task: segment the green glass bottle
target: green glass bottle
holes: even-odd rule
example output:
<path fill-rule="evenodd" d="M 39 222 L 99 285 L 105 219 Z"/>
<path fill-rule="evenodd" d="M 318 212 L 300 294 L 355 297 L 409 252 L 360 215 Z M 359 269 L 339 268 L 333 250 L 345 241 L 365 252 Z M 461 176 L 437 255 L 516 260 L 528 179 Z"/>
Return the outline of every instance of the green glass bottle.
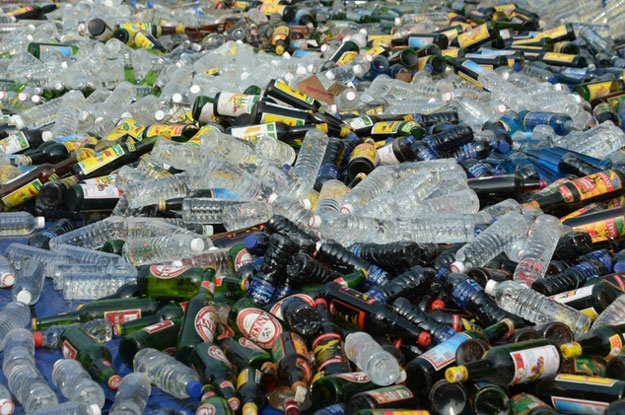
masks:
<path fill-rule="evenodd" d="M 243 406 L 242 409 L 242 415 L 257 415 L 260 408 L 264 405 L 265 399 L 265 395 L 261 385 L 262 373 L 258 370 L 251 367 L 247 367 L 240 371 L 237 377 L 237 392 Z"/>
<path fill-rule="evenodd" d="M 118 239 L 113 239 L 115 240 L 110 240 L 105 242 L 101 249 L 104 252 L 112 253 L 116 254 L 121 255 L 122 249 L 125 242 L 124 240 Z"/>
<path fill-rule="evenodd" d="M 527 393 L 520 393 L 510 398 L 511 407 L 513 415 L 558 415 L 557 411 L 536 397 Z"/>
<path fill-rule="evenodd" d="M 593 355 L 600 356 L 608 360 L 620 352 L 623 347 L 625 340 L 625 324 L 609 325 L 599 327 L 593 330 L 592 334 L 584 337 L 574 342 L 564 344 L 560 346 L 562 353 L 565 358 L 571 358 L 583 355 Z"/>
<path fill-rule="evenodd" d="M 225 353 L 228 358 L 233 364 L 239 368 L 251 367 L 259 370 L 263 372 L 272 365 L 271 355 L 246 337 L 239 335 L 235 335 L 232 337 L 227 337 L 219 340 L 219 345 Z"/>
<path fill-rule="evenodd" d="M 546 402 L 550 402 L 559 413 L 579 414 L 603 414 L 610 403 L 622 399 L 625 395 L 625 382 L 614 379 L 583 376 L 566 374 L 561 374 L 554 376 L 550 376 L 540 381 L 536 387 L 537 397 Z"/>
<path fill-rule="evenodd" d="M 232 328 L 234 332 L 244 336 L 259 346 L 264 349 L 271 349 L 272 345 L 279 337 L 283 330 L 282 322 L 277 318 L 269 313 L 257 307 L 255 303 L 247 297 L 243 297 L 234 304 L 231 309 L 228 318 L 228 325 Z"/>
<path fill-rule="evenodd" d="M 213 288 L 212 281 L 215 272 L 215 268 L 208 268 L 204 274 L 197 293 L 188 303 L 183 317 L 176 350 L 176 358 L 186 364 L 191 353 L 196 346 L 203 342 L 213 342 L 219 321 L 217 310 L 213 301 Z"/>
<path fill-rule="evenodd" d="M 346 404 L 345 415 L 354 415 L 357 411 L 362 409 L 395 408 L 414 408 L 416 404 L 415 397 L 410 389 L 402 385 L 394 385 L 386 387 L 378 388 L 358 393 L 350 397 Z"/>
<path fill-rule="evenodd" d="M 240 407 L 240 400 L 236 395 L 235 388 L 232 382 L 234 374 L 234 367 L 224 354 L 220 347 L 215 344 L 206 342 L 199 344 L 195 347 L 190 355 L 189 360 L 192 367 L 197 374 L 201 382 L 213 385 L 221 396 L 226 399 L 233 412 L 237 412 Z"/>
<path fill-rule="evenodd" d="M 105 383 L 112 389 L 117 389 L 122 378 L 115 372 L 111 362 L 112 361 L 110 352 L 106 346 L 96 341 L 82 328 L 78 326 L 67 327 L 62 334 L 62 353 L 65 358 L 74 359 L 80 362 L 95 380 L 101 381 Z"/>
<path fill-rule="evenodd" d="M 157 312 L 152 315 L 144 317 L 120 324 L 115 324 L 113 328 L 114 334 L 117 336 L 128 335 L 159 322 L 169 320 L 177 320 L 180 322 L 184 314 L 187 303 L 177 303 L 173 302 L 160 308 Z"/>
<path fill-rule="evenodd" d="M 351 396 L 357 393 L 373 389 L 376 387 L 364 372 L 349 372 L 336 374 L 326 375 L 322 372 L 318 372 L 314 377 L 311 384 L 311 399 L 315 406 L 320 408 L 337 403 L 345 402 Z"/>
<path fill-rule="evenodd" d="M 119 353 L 121 360 L 131 368 L 134 356 L 138 351 L 144 348 L 151 348 L 171 354 L 175 351 L 177 340 L 177 335 L 180 329 L 180 319 L 174 319 L 170 320 L 163 320 L 142 328 L 127 335 L 122 338 L 119 345 Z"/>
<path fill-rule="evenodd" d="M 223 398 L 217 395 L 215 389 L 212 385 L 205 385 L 202 390 L 203 394 L 201 399 L 201 403 L 194 414 L 199 415 L 233 415 L 233 412 L 227 401 Z"/>
<path fill-rule="evenodd" d="M 156 300 L 149 298 L 123 298 L 125 299 L 96 300 L 80 306 L 76 311 L 58 314 L 51 316 L 33 319 L 32 324 L 33 330 L 41 330 L 46 329 L 54 325 L 68 325 L 73 323 L 84 322 L 100 318 L 107 318 L 114 324 L 119 324 L 138 319 L 142 317 L 154 314 L 160 308 L 159 304 Z"/>
<path fill-rule="evenodd" d="M 139 267 L 139 272 L 137 278 L 137 286 L 142 295 L 161 300 L 166 299 L 179 301 L 188 300 L 197 294 L 204 275 L 207 271 L 200 267 L 165 265 L 145 265 Z"/>

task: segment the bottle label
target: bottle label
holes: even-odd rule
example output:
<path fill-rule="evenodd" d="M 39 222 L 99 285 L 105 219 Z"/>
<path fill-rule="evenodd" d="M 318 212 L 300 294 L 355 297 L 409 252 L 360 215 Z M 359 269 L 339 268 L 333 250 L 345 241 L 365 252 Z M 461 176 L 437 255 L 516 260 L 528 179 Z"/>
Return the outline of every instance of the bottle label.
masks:
<path fill-rule="evenodd" d="M 24 133 L 20 131 L 14 134 L 8 136 L 0 141 L 0 151 L 1 151 L 8 155 L 20 152 L 30 147 L 30 145 Z"/>
<path fill-rule="evenodd" d="M 332 299 L 329 304 L 328 308 L 331 314 L 341 320 L 354 327 L 364 328 L 364 323 L 366 312 L 356 306 L 349 304 L 337 299 Z M 358 291 L 352 290 L 347 291 L 344 287 L 341 287 L 343 294 L 352 297 L 356 299 L 355 303 L 361 303 L 369 305 L 375 303 L 376 299 Z"/>
<path fill-rule="evenodd" d="M 242 250 L 238 252 L 235 258 L 234 263 L 235 271 L 238 271 L 240 267 L 247 264 L 252 262 L 255 258 L 246 250 L 248 249 L 242 249 Z"/>
<path fill-rule="evenodd" d="M 208 352 L 209 356 L 210 356 L 214 359 L 219 361 L 229 367 L 232 367 L 232 363 L 229 361 L 220 347 L 214 345 L 209 347 Z M 207 340 L 207 342 L 211 342 L 209 341 Z"/>
<path fill-rule="evenodd" d="M 121 310 L 105 312 L 103 316 L 104 318 L 108 319 L 111 323 L 116 324 L 121 324 L 141 318 L 142 314 L 141 309 L 130 309 L 126 310 Z"/>
<path fill-rule="evenodd" d="M 351 161 L 357 158 L 363 158 L 368 160 L 375 165 L 379 164 L 378 163 L 378 154 L 376 149 L 374 145 L 367 143 L 363 143 L 355 147 L 352 152 L 350 157 L 350 161 Z"/>
<path fill-rule="evenodd" d="M 433 43 L 434 39 L 432 37 L 428 37 L 410 36 L 408 39 L 408 47 L 413 48 L 420 49 L 425 47 Z"/>
<path fill-rule="evenodd" d="M 560 356 L 556 347 L 552 345 L 548 345 L 509 353 L 514 362 L 515 370 L 514 377 L 508 385 L 511 385 L 538 380 L 543 377 L 552 375 L 557 373 L 560 365 Z"/>
<path fill-rule="evenodd" d="M 217 320 L 217 316 L 215 308 L 211 306 L 205 306 L 198 311 L 195 317 L 194 322 L 195 329 L 200 338 L 206 342 L 212 342 L 215 336 Z"/>
<path fill-rule="evenodd" d="M 304 294 L 296 294 L 283 298 L 274 304 L 269 311 L 273 315 L 280 319 L 284 319 L 282 312 L 282 306 L 284 302 L 291 298 L 297 297 L 303 301 L 310 306 L 314 306 L 314 300 L 311 296 Z"/>
<path fill-rule="evenodd" d="M 14 16 L 16 16 L 34 10 L 34 7 L 32 6 L 27 6 L 25 7 L 16 9 L 5 13 L 5 15 L 9 17 Z"/>
<path fill-rule="evenodd" d="M 392 165 L 399 164 L 400 162 L 395 155 L 393 148 L 393 144 L 392 143 L 379 148 L 377 152 L 381 165 Z"/>
<path fill-rule="evenodd" d="M 150 334 L 152 334 L 163 330 L 174 325 L 174 322 L 170 320 L 166 320 L 159 322 L 143 328 L 142 330 Z"/>
<path fill-rule="evenodd" d="M 515 415 L 528 415 L 531 410 L 538 407 L 549 407 L 545 403 L 540 400 L 532 395 L 525 393 L 520 393 L 510 398 L 510 402 L 512 410 Z"/>
<path fill-rule="evenodd" d="M 381 54 L 385 53 L 386 49 L 379 45 L 374 45 L 374 46 L 367 50 L 362 54 L 365 56 L 369 56 L 374 57 Z"/>
<path fill-rule="evenodd" d="M 346 120 L 347 124 L 355 130 L 371 127 L 373 123 L 372 119 L 368 116 L 360 116 L 362 117 L 357 117 Z"/>
<path fill-rule="evenodd" d="M 454 300 L 461 309 L 465 309 L 470 301 L 472 296 L 483 291 L 482 287 L 476 282 L 474 280 L 468 279 L 459 284 L 454 289 L 452 293 Z"/>
<path fill-rule="evenodd" d="M 157 278 L 162 279 L 169 279 L 174 278 L 182 274 L 186 271 L 192 267 L 188 266 L 163 265 L 152 265 L 149 272 Z"/>
<path fill-rule="evenodd" d="M 263 348 L 270 348 L 275 341 L 280 335 L 282 331 L 281 325 L 274 317 L 260 309 L 252 308 L 247 308 L 242 310 L 238 313 L 236 323 L 238 328 L 244 336 L 248 338 Z"/>
<path fill-rule="evenodd" d="M 578 301 L 583 299 L 587 299 L 592 296 L 594 286 L 593 285 L 585 287 L 554 295 L 550 297 L 552 299 L 560 303 L 565 304 L 572 302 Z M 580 310 L 578 310 L 587 315 L 592 319 L 595 320 L 599 314 L 593 306 Z"/>
<path fill-rule="evenodd" d="M 236 117 L 245 114 L 251 113 L 254 104 L 260 100 L 260 96 L 256 95 L 252 95 L 228 93 L 221 92 L 217 104 L 217 111 L 218 115 Z"/>
<path fill-rule="evenodd" d="M 552 118 L 556 114 L 548 112 L 528 112 L 524 117 L 522 123 L 525 130 L 533 130 L 536 126 L 541 125 L 549 125 L 549 123 Z"/>
<path fill-rule="evenodd" d="M 56 45 L 45 45 L 41 44 L 43 45 L 39 45 L 39 53 L 42 54 L 46 51 L 51 51 L 57 54 L 59 54 L 65 57 L 69 57 L 73 54 L 73 50 L 70 46 Z"/>
<path fill-rule="evenodd" d="M 573 398 L 565 397 L 551 396 L 552 405 L 558 412 L 570 414 L 599 415 L 603 415 L 605 411 L 608 407 L 610 403 Z"/>
<path fill-rule="evenodd" d="M 435 370 L 438 371 L 447 366 L 455 361 L 455 355 L 457 350 L 462 343 L 471 338 L 470 336 L 464 333 L 457 333 L 451 338 L 420 355 L 419 358 L 423 359 L 430 363 Z"/>
<path fill-rule="evenodd" d="M 554 40 L 562 38 L 567 35 L 567 30 L 566 25 L 561 25 L 552 29 L 540 32 L 534 35 L 532 39 L 539 40 L 545 38 L 550 38 Z"/>
<path fill-rule="evenodd" d="M 353 61 L 358 55 L 358 53 L 354 51 L 347 51 L 342 54 L 336 62 L 339 66 L 345 65 Z"/>
<path fill-rule="evenodd" d="M 41 181 L 38 179 L 36 179 L 6 195 L 2 197 L 2 202 L 8 207 L 17 207 L 29 201 L 34 198 L 38 195 L 42 185 Z"/>
<path fill-rule="evenodd" d="M 278 114 L 270 113 L 263 113 L 261 117 L 261 123 L 282 122 L 287 125 L 292 126 L 299 126 L 305 124 L 305 119 L 297 118 Z"/>
<path fill-rule="evenodd" d="M 265 3 L 261 5 L 260 10 L 262 13 L 268 16 L 272 14 L 278 14 L 282 16 L 283 13 L 286 7 L 285 5 L 273 4 Z"/>
<path fill-rule="evenodd" d="M 248 367 L 240 372 L 237 378 L 236 389 L 238 390 L 247 383 L 251 373 L 254 379 L 254 383 L 260 384 L 261 378 L 262 375 L 260 371 L 254 368 Z"/>
<path fill-rule="evenodd" d="M 245 337 L 240 337 L 238 340 L 239 345 L 246 348 L 250 350 L 259 351 L 263 351 L 263 349 L 261 348 L 253 342 Z"/>
<path fill-rule="evenodd" d="M 371 131 L 371 134 L 379 134 L 383 135 L 394 134 L 398 132 L 401 124 L 404 122 L 402 121 L 382 121 L 374 124 Z"/>
<path fill-rule="evenodd" d="M 209 403 L 203 403 L 198 407 L 196 411 L 196 415 L 215 415 L 217 411 L 214 405 L 213 405 Z"/>
<path fill-rule="evenodd" d="M 234 136 L 248 141 L 255 142 L 259 137 L 264 135 L 269 136 L 275 139 L 278 139 L 278 135 L 275 122 L 271 122 L 273 123 L 261 124 L 252 126 L 242 127 L 235 127 L 230 130 L 230 134 Z"/>
<path fill-rule="evenodd" d="M 103 150 L 97 153 L 93 156 L 81 161 L 77 165 L 80 169 L 84 175 L 86 175 L 99 169 L 116 160 L 124 155 L 124 150 L 122 146 L 118 144 Z"/>
<path fill-rule="evenodd" d="M 348 381 L 354 383 L 358 383 L 363 384 L 371 382 L 370 378 L 368 376 L 365 372 L 344 372 L 346 373 L 341 373 L 333 375 L 334 376 Z"/>
<path fill-rule="evenodd" d="M 176 137 L 180 137 L 187 124 L 162 124 L 153 124 L 149 127 L 147 129 L 145 136 L 148 137 L 163 137 L 169 139 Z"/>
<path fill-rule="evenodd" d="M 589 92 L 588 102 L 597 98 L 605 96 L 610 94 L 612 85 L 614 81 L 606 81 L 602 82 L 587 84 L 586 86 Z"/>
<path fill-rule="evenodd" d="M 134 44 L 138 48 L 149 50 L 153 49 L 156 45 L 155 40 L 152 36 L 142 31 L 137 32 L 133 39 Z"/>
<path fill-rule="evenodd" d="M 385 405 L 391 403 L 400 403 L 404 401 L 413 399 L 414 396 L 411 391 L 407 387 L 403 386 L 393 386 L 389 387 L 381 388 L 375 390 L 363 392 L 372 398 L 379 405 Z"/>
<path fill-rule="evenodd" d="M 337 333 L 326 333 L 316 338 L 312 345 L 314 355 L 318 366 L 317 371 L 323 371 L 324 368 L 331 364 L 336 364 L 345 365 L 346 368 L 349 368 L 345 354 L 344 354 L 341 342 L 341 336 Z"/>
<path fill-rule="evenodd" d="M 467 70 L 468 72 L 461 70 L 459 70 L 457 74 L 462 78 L 476 86 L 482 89 L 482 84 L 477 81 L 479 75 L 486 70 L 475 62 L 470 60 L 466 60 L 462 62 L 461 67 Z"/>
<path fill-rule="evenodd" d="M 466 48 L 476 44 L 490 37 L 488 29 L 487 24 L 482 24 L 467 32 L 463 33 L 458 36 L 458 41 L 460 48 Z"/>
<path fill-rule="evenodd" d="M 545 60 L 569 63 L 573 62 L 577 55 L 567 54 L 558 53 L 552 52 L 548 52 L 544 53 L 543 58 Z"/>
<path fill-rule="evenodd" d="M 592 243 L 597 243 L 612 239 L 617 239 L 625 235 L 625 216 L 618 216 L 620 217 L 611 218 L 604 220 L 576 226 L 573 229 L 578 231 L 582 231 L 590 234 L 592 238 Z"/>
<path fill-rule="evenodd" d="M 109 198 L 118 199 L 123 195 L 120 189 L 113 185 L 105 185 L 83 184 L 79 184 L 82 189 L 84 199 L 105 199 Z"/>
<path fill-rule="evenodd" d="M 609 337 L 610 348 L 610 352 L 605 358 L 606 361 L 609 361 L 613 356 L 618 355 L 621 351 L 623 347 L 623 342 L 622 338 L 620 334 L 616 334 Z"/>
<path fill-rule="evenodd" d="M 284 82 L 277 81 L 273 83 L 275 88 L 292 97 L 296 99 L 309 105 L 314 105 L 314 100 L 313 98 L 294 89 Z"/>
<path fill-rule="evenodd" d="M 62 348 L 62 353 L 64 358 L 71 359 L 76 359 L 77 353 L 78 355 L 76 348 L 74 348 L 66 339 L 63 343 Z"/>
<path fill-rule="evenodd" d="M 619 176 L 612 170 L 607 170 L 605 171 L 586 176 L 569 182 L 577 191 L 580 196 L 580 200 L 584 200 L 615 191 L 623 188 L 623 184 Z M 567 202 L 571 203 L 575 201 L 572 192 L 571 192 L 566 185 L 558 187 L 558 191 Z"/>

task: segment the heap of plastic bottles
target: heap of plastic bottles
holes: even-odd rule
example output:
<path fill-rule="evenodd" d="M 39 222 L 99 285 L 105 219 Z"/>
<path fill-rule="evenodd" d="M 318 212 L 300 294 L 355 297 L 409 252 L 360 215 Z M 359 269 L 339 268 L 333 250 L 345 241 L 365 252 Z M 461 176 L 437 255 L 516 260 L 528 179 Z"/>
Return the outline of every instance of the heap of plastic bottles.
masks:
<path fill-rule="evenodd" d="M 625 406 L 625 106 L 625 0 L 414 1 L 316 0 L 215 0 L 187 3 L 180 0 L 84 0 L 49 3 L 0 0 L 0 289 L 0 347 L 2 363 L 0 415 L 139 415 L 143 414 L 256 415 L 624 415 Z M 69 303 L 64 313 L 52 313 L 46 303 L 61 296 Z M 52 367 L 42 367 L 42 357 L 57 359 Z M 158 401 L 166 393 L 178 407 Z"/>

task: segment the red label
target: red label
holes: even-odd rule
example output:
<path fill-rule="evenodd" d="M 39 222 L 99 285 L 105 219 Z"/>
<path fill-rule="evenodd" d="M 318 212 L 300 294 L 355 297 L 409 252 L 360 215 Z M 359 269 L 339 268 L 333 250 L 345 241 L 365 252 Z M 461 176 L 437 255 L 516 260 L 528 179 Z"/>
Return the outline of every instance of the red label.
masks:
<path fill-rule="evenodd" d="M 221 329 L 221 333 L 217 336 L 217 340 L 220 340 L 233 337 L 235 333 L 234 332 L 229 326 L 222 324 L 220 324 Z"/>
<path fill-rule="evenodd" d="M 263 351 L 264 350 L 250 340 L 244 337 L 239 337 L 238 342 L 241 346 L 251 350 L 259 351 Z"/>
<path fill-rule="evenodd" d="M 168 327 L 174 326 L 174 322 L 173 322 L 169 320 L 165 320 L 160 322 L 159 322 L 143 328 L 142 330 L 147 332 L 151 334 L 162 330 Z"/>
<path fill-rule="evenodd" d="M 347 372 L 349 373 L 345 373 L 335 374 L 334 376 L 356 383 L 366 383 L 370 382 L 370 378 L 367 376 L 365 372 Z"/>
<path fill-rule="evenodd" d="M 162 279 L 169 279 L 174 278 L 180 275 L 192 267 L 188 266 L 161 265 L 152 265 L 150 268 L 150 272 L 156 277 Z"/>
<path fill-rule="evenodd" d="M 130 309 L 128 310 L 124 310 L 105 312 L 104 314 L 104 318 L 108 319 L 111 323 L 116 324 L 121 324 L 141 318 L 141 309 Z"/>
<path fill-rule="evenodd" d="M 194 322 L 195 328 L 198 335 L 206 342 L 212 342 L 214 338 L 216 327 L 217 317 L 215 308 L 211 306 L 206 306 L 201 309 L 197 312 Z"/>
<path fill-rule="evenodd" d="M 211 404 L 206 403 L 199 406 L 197 410 L 196 411 L 196 415 L 214 415 L 216 412 L 216 408 Z"/>
<path fill-rule="evenodd" d="M 245 249 L 243 249 L 237 253 L 236 257 L 234 262 L 235 270 L 238 270 L 242 266 L 247 264 L 253 261 L 253 256 Z"/>
<path fill-rule="evenodd" d="M 219 361 L 220 361 L 229 367 L 232 367 L 232 365 L 223 352 L 218 346 L 210 346 L 208 350 L 208 354 L 213 358 Z"/>
<path fill-rule="evenodd" d="M 256 343 L 261 347 L 266 348 L 270 348 L 274 342 L 280 335 L 282 330 L 279 322 L 274 317 L 260 309 L 253 308 L 249 308 L 240 311 L 237 317 L 237 325 L 242 334 Z"/>
<path fill-rule="evenodd" d="M 62 348 L 62 353 L 65 358 L 70 359 L 75 359 L 77 355 L 77 351 L 66 339 L 63 343 Z"/>

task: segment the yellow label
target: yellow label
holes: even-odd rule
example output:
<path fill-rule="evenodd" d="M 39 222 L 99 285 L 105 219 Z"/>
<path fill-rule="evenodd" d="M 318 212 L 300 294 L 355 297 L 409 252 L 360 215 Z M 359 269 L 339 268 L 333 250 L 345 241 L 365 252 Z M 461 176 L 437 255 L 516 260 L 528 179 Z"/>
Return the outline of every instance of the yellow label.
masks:
<path fill-rule="evenodd" d="M 82 161 L 77 164 L 85 176 L 86 175 L 104 166 L 121 157 L 124 153 L 123 147 L 118 144 L 103 150 L 92 157 L 86 159 Z"/>
<path fill-rule="evenodd" d="M 9 17 L 14 16 L 28 12 L 34 10 L 34 7 L 32 6 L 26 6 L 28 7 L 19 8 L 12 11 L 6 12 L 5 15 Z"/>
<path fill-rule="evenodd" d="M 392 35 L 368 35 L 368 40 L 372 42 L 373 46 L 390 46 L 392 41 L 395 37 Z"/>
<path fill-rule="evenodd" d="M 545 31 L 539 33 L 535 35 L 533 39 L 538 40 L 545 38 L 557 39 L 566 36 L 567 32 L 566 25 L 562 25 L 555 28 Z"/>
<path fill-rule="evenodd" d="M 366 51 L 365 51 L 363 55 L 370 56 L 374 57 L 383 53 L 385 53 L 385 49 L 381 46 L 376 46 L 374 45 L 373 47 Z"/>
<path fill-rule="evenodd" d="M 354 51 L 348 51 L 344 53 L 343 53 L 339 59 L 337 61 L 337 65 L 344 65 L 354 60 L 358 55 L 358 53 Z"/>
<path fill-rule="evenodd" d="M 589 317 L 594 321 L 598 317 L 598 313 L 596 311 L 593 307 L 588 308 L 583 310 L 581 310 L 581 313 L 586 315 Z"/>
<path fill-rule="evenodd" d="M 374 124 L 371 131 L 372 134 L 388 134 L 397 132 L 402 121 L 382 121 Z"/>
<path fill-rule="evenodd" d="M 611 386 L 615 384 L 618 380 L 606 378 L 585 376 L 581 375 L 565 374 L 561 374 L 556 376 L 555 380 L 559 380 L 577 383 L 586 384 L 594 384 L 607 386 Z"/>
<path fill-rule="evenodd" d="M 466 74 L 462 72 L 458 72 L 457 75 L 462 78 L 476 86 L 480 88 L 483 88 L 483 85 L 476 80 L 472 78 Z"/>
<path fill-rule="evenodd" d="M 589 84 L 587 86 L 589 93 L 589 102 L 596 98 L 602 97 L 610 94 L 613 81 L 607 81 L 605 82 L 601 82 L 597 83 Z"/>
<path fill-rule="evenodd" d="M 261 119 L 261 123 L 282 122 L 290 126 L 297 126 L 305 124 L 305 120 L 286 116 L 277 114 L 267 113 L 263 113 Z"/>
<path fill-rule="evenodd" d="M 562 62 L 573 62 L 573 61 L 577 55 L 567 54 L 558 53 L 552 52 L 548 52 L 543 55 L 543 59 L 548 60 Z"/>
<path fill-rule="evenodd" d="M 38 195 L 42 185 L 41 181 L 38 178 L 27 184 L 17 189 L 3 197 L 2 198 L 3 203 L 8 207 L 17 207 L 25 203 L 34 198 Z"/>
<path fill-rule="evenodd" d="M 610 360 L 613 356 L 619 354 L 623 348 L 623 344 L 621 335 L 617 334 L 614 335 L 609 337 L 610 349 L 610 353 L 605 358 L 606 361 Z"/>
<path fill-rule="evenodd" d="M 288 26 L 278 26 L 273 30 L 272 35 L 272 44 L 274 44 L 278 41 L 281 40 L 285 40 L 288 36 L 290 31 Z"/>
<path fill-rule="evenodd" d="M 460 49 L 458 48 L 453 48 L 451 49 L 445 49 L 441 51 L 444 57 L 445 56 L 446 56 L 454 58 L 458 57 L 458 54 Z"/>
<path fill-rule="evenodd" d="M 441 33 L 445 35 L 448 39 L 449 42 L 451 42 L 459 36 L 459 32 L 457 28 L 453 28 L 453 29 L 446 30 L 442 32 Z"/>
<path fill-rule="evenodd" d="M 248 381 L 248 372 L 254 369 L 249 368 L 246 370 L 242 370 L 239 374 L 237 378 L 236 388 L 239 389 Z"/>
<path fill-rule="evenodd" d="M 148 50 L 152 49 L 156 46 L 155 44 L 149 36 L 145 33 L 141 31 L 135 35 L 133 42 L 134 41 L 135 46 Z"/>
<path fill-rule="evenodd" d="M 126 118 L 109 134 L 105 138 L 111 141 L 114 141 L 128 134 L 135 138 L 139 138 L 146 127 L 138 122 L 137 120 L 130 118 Z"/>
<path fill-rule="evenodd" d="M 485 39 L 488 39 L 490 35 L 489 34 L 487 24 L 483 24 L 467 32 L 463 33 L 458 36 L 458 43 L 461 48 L 465 48 L 473 45 Z"/>
<path fill-rule="evenodd" d="M 274 87 L 279 90 L 301 101 L 305 102 L 309 104 L 314 104 L 314 99 L 311 97 L 296 90 L 284 82 L 277 81 L 274 83 Z"/>
<path fill-rule="evenodd" d="M 273 4 L 265 4 L 261 5 L 260 10 L 263 14 L 267 15 L 276 14 L 282 15 L 286 7 L 285 5 Z"/>
<path fill-rule="evenodd" d="M 359 158 L 365 158 L 372 162 L 374 165 L 378 165 L 378 154 L 374 145 L 367 143 L 363 143 L 355 147 L 351 154 L 350 161 Z"/>
<path fill-rule="evenodd" d="M 204 71 L 205 74 L 211 75 L 215 75 L 219 74 L 219 67 L 214 67 L 216 68 L 211 68 Z"/>
<path fill-rule="evenodd" d="M 502 12 L 508 14 L 509 14 L 515 10 L 516 9 L 516 5 L 514 4 L 506 4 L 502 5 L 498 5 L 494 6 L 495 10 L 498 12 Z"/>
<path fill-rule="evenodd" d="M 185 128 L 186 124 L 154 124 L 147 128 L 146 137 L 156 137 L 154 136 L 163 137 L 169 139 L 176 137 L 180 137 L 184 128 Z"/>

